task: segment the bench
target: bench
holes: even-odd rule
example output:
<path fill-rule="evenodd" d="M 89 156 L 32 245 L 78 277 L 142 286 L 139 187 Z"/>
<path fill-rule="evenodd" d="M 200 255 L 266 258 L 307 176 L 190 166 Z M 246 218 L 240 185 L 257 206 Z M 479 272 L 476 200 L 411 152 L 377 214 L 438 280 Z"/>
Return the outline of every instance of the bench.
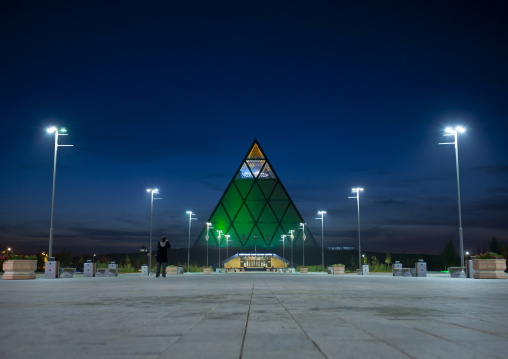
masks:
<path fill-rule="evenodd" d="M 74 273 L 75 275 L 76 269 L 74 268 L 60 268 L 59 278 L 73 278 Z"/>
<path fill-rule="evenodd" d="M 108 272 L 108 269 L 104 268 L 100 268 L 96 269 L 96 271 L 95 276 L 98 277 L 106 277 Z"/>
<path fill-rule="evenodd" d="M 118 276 L 118 269 L 110 269 L 112 268 L 108 269 L 107 274 L 108 277 L 114 277 Z"/>
<path fill-rule="evenodd" d="M 448 269 L 451 277 L 454 278 L 458 278 L 465 277 L 465 268 L 463 267 L 449 267 Z"/>

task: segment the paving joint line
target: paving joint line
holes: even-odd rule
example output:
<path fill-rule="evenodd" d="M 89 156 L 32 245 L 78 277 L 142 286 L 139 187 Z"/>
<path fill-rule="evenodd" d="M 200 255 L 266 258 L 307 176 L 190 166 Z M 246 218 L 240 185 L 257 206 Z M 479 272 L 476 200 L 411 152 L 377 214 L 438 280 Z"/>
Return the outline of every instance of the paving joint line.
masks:
<path fill-rule="evenodd" d="M 177 340 L 167 347 L 166 351 L 171 348 L 171 347 L 177 343 L 187 334 L 198 324 L 205 318 L 206 318 L 208 314 L 217 308 L 217 306 L 221 303 L 217 303 L 217 304 L 208 310 L 200 319 L 185 332 L 183 334 L 179 335 L 179 337 Z M 159 358 L 163 356 L 164 354 L 165 353 L 160 353 L 158 356 Z M 172 336 L 176 336 L 179 334 L 176 334 Z M 221 301 L 224 302 L 224 301 L 225 300 Z"/>
<path fill-rule="evenodd" d="M 255 276 L 252 285 L 251 295 L 249 305 L 249 307 L 245 324 L 242 340 L 240 351 L 239 359 L 242 359 L 244 346 L 246 336 L 248 325 L 251 309 L 251 307 L 252 303 L 256 277 Z"/>
<path fill-rule="evenodd" d="M 278 297 L 272 290 L 268 284 L 263 279 L 263 281 L 272 294 L 279 303 L 286 311 L 295 322 L 300 328 L 307 337 L 318 351 L 322 354 L 324 358 L 329 359 L 329 357 L 323 351 L 319 346 L 306 331 L 303 327 L 296 319 L 285 305 L 280 301 Z"/>

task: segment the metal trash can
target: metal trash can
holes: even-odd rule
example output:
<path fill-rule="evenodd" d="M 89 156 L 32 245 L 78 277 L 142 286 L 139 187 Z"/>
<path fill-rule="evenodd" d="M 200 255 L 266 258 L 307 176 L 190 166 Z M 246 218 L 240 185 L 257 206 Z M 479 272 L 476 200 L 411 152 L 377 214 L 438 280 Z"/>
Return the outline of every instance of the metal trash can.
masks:
<path fill-rule="evenodd" d="M 55 279 L 59 277 L 59 262 L 54 259 L 56 258 L 52 257 L 46 261 L 45 266 L 45 279 Z"/>
<path fill-rule="evenodd" d="M 393 276 L 402 276 L 402 263 L 398 262 L 400 261 L 396 261 L 393 264 L 392 268 Z"/>
<path fill-rule="evenodd" d="M 84 263 L 84 277 L 95 277 L 95 263 L 94 263 L 90 260 L 86 260 L 88 261 Z"/>
<path fill-rule="evenodd" d="M 423 259 L 420 259 L 416 264 L 416 277 L 426 277 L 427 271 L 427 266 L 426 262 L 423 261 Z"/>
<path fill-rule="evenodd" d="M 183 266 L 178 266 L 178 274 L 183 274 Z"/>
<path fill-rule="evenodd" d="M 111 277 L 114 276 L 114 277 L 118 276 L 118 266 L 115 262 L 111 262 L 108 267 L 108 270 L 107 275 Z"/>
<path fill-rule="evenodd" d="M 148 266 L 146 265 L 142 265 L 141 268 L 141 272 L 142 276 L 148 276 Z"/>
<path fill-rule="evenodd" d="M 474 278 L 475 269 L 474 271 L 473 266 L 473 260 L 469 259 L 471 260 L 467 260 L 466 264 L 467 266 L 467 277 L 470 278 Z"/>
<path fill-rule="evenodd" d="M 367 264 L 363 264 L 362 267 L 362 275 L 368 275 L 369 273 L 369 265 Z"/>

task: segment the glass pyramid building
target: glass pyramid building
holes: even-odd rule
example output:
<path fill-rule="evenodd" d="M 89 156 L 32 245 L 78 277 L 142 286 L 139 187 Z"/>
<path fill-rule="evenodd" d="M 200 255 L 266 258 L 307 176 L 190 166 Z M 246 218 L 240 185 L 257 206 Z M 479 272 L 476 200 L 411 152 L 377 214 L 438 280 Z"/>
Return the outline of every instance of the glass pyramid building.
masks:
<path fill-rule="evenodd" d="M 299 223 L 304 223 L 303 219 L 261 148 L 259 143 L 255 140 L 234 176 L 208 220 L 214 228 L 209 230 L 209 247 L 217 247 L 220 240 L 220 247 L 240 248 L 245 249 L 255 248 L 269 251 L 284 246 L 280 237 L 286 233 L 285 246 L 289 248 L 290 244 L 289 230 L 294 230 L 293 247 L 301 247 L 305 237 L 305 247 L 314 247 L 318 246 L 306 225 L 304 237 Z M 207 228 L 205 224 L 193 247 L 205 247 L 207 243 Z M 225 234 L 231 235 L 227 244 Z M 222 236 L 218 235 L 218 230 L 222 231 Z"/>

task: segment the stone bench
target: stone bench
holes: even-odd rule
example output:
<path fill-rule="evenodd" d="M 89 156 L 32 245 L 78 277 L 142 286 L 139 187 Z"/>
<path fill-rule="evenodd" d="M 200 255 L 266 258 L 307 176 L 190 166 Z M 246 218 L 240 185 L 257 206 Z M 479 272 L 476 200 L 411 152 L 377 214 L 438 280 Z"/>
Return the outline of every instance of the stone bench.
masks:
<path fill-rule="evenodd" d="M 98 277 L 106 277 L 108 273 L 108 269 L 106 268 L 100 268 L 96 269 L 96 271 L 95 276 Z"/>
<path fill-rule="evenodd" d="M 409 277 L 413 276 L 412 272 L 412 268 L 393 268 L 393 276 L 396 276 Z"/>
<path fill-rule="evenodd" d="M 448 270 L 452 278 L 458 278 L 465 277 L 465 268 L 463 267 L 449 267 Z"/>
<path fill-rule="evenodd" d="M 118 269 L 108 269 L 107 274 L 108 277 L 114 277 L 118 276 Z"/>
<path fill-rule="evenodd" d="M 60 268 L 59 278 L 73 278 L 74 273 L 75 275 L 76 269 L 74 268 Z"/>

